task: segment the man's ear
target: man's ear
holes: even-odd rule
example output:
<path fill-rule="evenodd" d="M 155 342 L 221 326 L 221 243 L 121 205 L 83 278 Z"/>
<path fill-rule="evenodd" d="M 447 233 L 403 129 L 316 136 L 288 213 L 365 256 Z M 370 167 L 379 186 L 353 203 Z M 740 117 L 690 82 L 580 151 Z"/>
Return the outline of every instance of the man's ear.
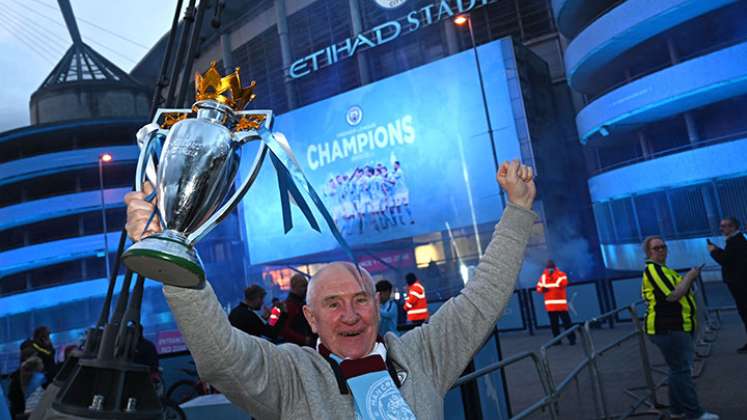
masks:
<path fill-rule="evenodd" d="M 302 308 L 305 317 L 311 328 L 313 333 L 317 334 L 317 324 L 313 312 L 309 306 L 305 304 Z"/>

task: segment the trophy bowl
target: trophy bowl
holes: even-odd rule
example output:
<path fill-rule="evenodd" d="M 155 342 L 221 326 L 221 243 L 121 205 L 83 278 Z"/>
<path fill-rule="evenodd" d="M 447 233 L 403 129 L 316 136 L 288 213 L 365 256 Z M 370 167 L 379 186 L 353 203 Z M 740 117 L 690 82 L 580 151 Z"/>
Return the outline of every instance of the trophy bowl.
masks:
<path fill-rule="evenodd" d="M 263 127 L 269 128 L 272 114 L 268 111 L 233 111 L 244 104 L 239 98 L 251 101 L 253 84 L 241 90 L 237 69 L 234 73 L 221 79 L 213 63 L 204 76 L 197 75 L 197 101 L 191 110 L 159 110 L 154 119 L 155 124 L 150 124 L 138 133 L 141 149 L 136 176 L 136 188 L 141 189 L 145 177 L 154 185 L 157 202 L 156 207 L 163 230 L 132 245 L 122 256 L 123 263 L 131 270 L 168 285 L 189 288 L 202 288 L 205 282 L 205 273 L 194 244 L 219 223 L 238 203 L 254 180 L 266 150 L 264 143 L 260 147 L 248 176 L 231 197 L 227 198 L 239 168 L 242 145 L 260 138 L 257 130 Z M 151 156 L 156 140 L 162 140 L 166 135 L 155 170 Z M 166 131 L 158 122 L 162 116 L 180 114 Z M 227 89 L 232 89 L 232 100 L 220 95 Z M 197 113 L 194 118 L 185 118 L 191 112 Z"/>

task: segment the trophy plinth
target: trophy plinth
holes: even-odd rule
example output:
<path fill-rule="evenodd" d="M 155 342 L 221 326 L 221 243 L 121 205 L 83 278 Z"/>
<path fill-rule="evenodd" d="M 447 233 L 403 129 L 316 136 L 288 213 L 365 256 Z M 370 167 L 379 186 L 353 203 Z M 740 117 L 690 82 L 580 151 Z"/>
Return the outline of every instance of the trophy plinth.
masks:
<path fill-rule="evenodd" d="M 148 237 L 131 246 L 122 257 L 123 263 L 132 270 L 139 273 L 148 278 L 156 280 L 168 285 L 186 288 L 198 289 L 203 287 L 205 282 L 205 274 L 193 246 L 187 245 L 185 235 L 172 230 L 165 231 Z"/>

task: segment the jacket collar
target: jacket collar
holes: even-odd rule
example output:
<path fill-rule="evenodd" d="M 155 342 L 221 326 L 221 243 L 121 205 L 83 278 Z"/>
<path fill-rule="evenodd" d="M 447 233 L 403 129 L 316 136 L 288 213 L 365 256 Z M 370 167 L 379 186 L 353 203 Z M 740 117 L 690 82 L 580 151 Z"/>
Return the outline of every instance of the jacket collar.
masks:
<path fill-rule="evenodd" d="M 651 259 L 646 259 L 645 262 L 647 265 L 650 264 L 654 264 L 661 267 L 666 267 L 666 265 L 664 264 L 659 263 Z"/>
<path fill-rule="evenodd" d="M 737 230 L 728 236 L 726 238 L 727 241 L 742 234 L 743 233 L 739 230 Z"/>
<path fill-rule="evenodd" d="M 385 363 L 387 371 L 397 387 L 399 389 L 407 378 L 408 374 L 407 370 L 398 362 L 393 357 L 392 352 L 388 350 L 382 336 L 377 336 L 377 342 L 372 353 L 377 353 L 385 358 Z M 317 343 L 317 351 L 331 367 L 341 394 L 349 394 L 350 390 L 342 370 L 339 363 L 330 357 L 331 353 L 319 340 Z M 381 353 L 383 350 L 383 356 Z"/>

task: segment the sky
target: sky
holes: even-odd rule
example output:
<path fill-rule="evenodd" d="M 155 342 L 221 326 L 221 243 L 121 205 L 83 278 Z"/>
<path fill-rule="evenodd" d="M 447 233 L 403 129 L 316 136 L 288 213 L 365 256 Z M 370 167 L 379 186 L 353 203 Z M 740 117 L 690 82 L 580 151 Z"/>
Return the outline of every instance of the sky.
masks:
<path fill-rule="evenodd" d="M 0 0 L 0 104 L 0 133 L 15 128 L 29 125 L 29 100 L 72 43 L 56 0 Z M 70 0 L 83 41 L 124 71 L 129 72 L 158 40 L 170 29 L 177 0 Z"/>

